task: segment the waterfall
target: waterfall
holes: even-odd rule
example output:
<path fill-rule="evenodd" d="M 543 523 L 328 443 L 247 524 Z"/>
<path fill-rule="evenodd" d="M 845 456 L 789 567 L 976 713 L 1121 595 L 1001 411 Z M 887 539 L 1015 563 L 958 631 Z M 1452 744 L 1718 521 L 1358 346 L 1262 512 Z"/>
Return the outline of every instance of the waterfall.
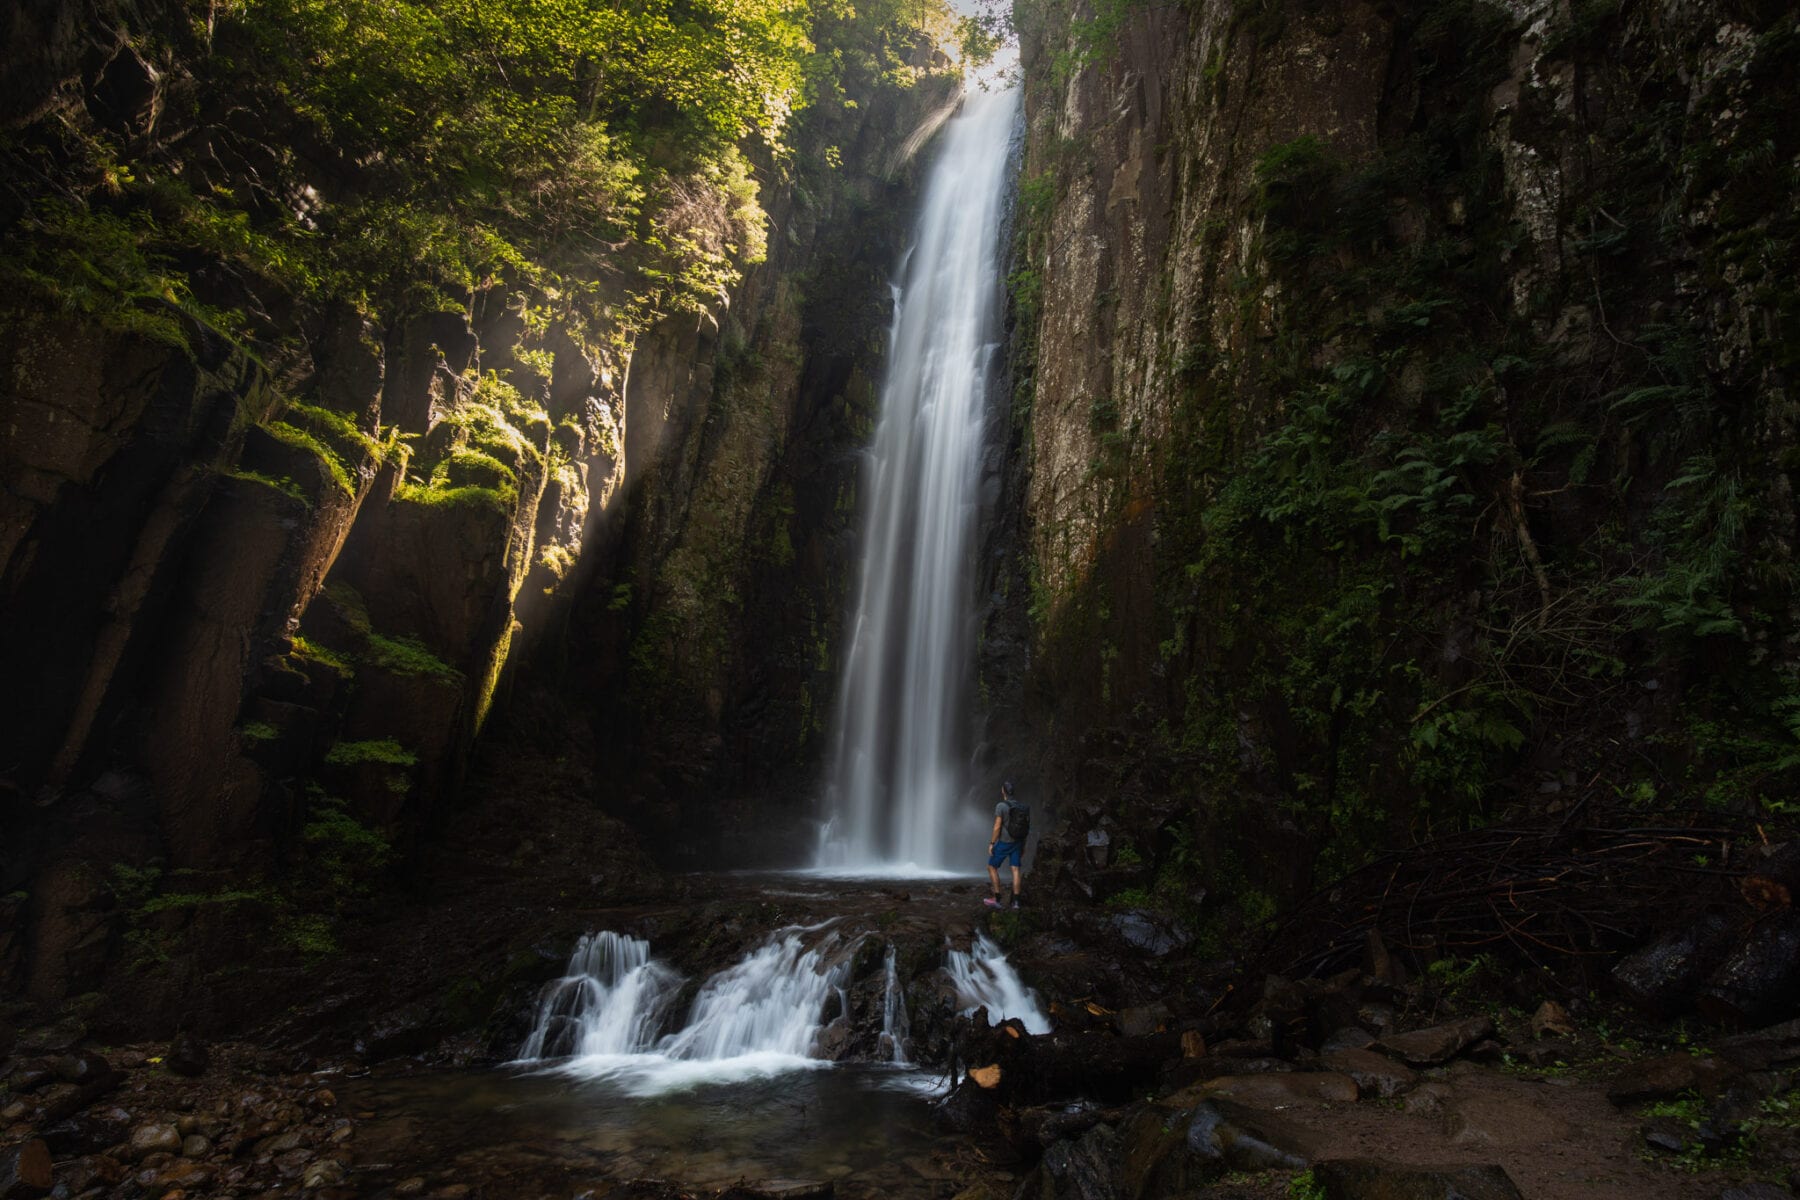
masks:
<path fill-rule="evenodd" d="M 971 86 L 933 164 L 896 304 L 880 419 L 863 481 L 863 559 L 839 699 L 838 738 L 828 790 L 830 817 L 817 865 L 832 870 L 973 868 L 985 836 L 981 820 L 965 800 L 965 707 L 973 615 L 972 550 L 988 379 L 998 336 L 1001 222 L 1017 102 L 1016 87 L 990 93 Z"/>
<path fill-rule="evenodd" d="M 902 1066 L 910 1066 L 907 1043 L 910 1036 L 910 1027 L 905 994 L 898 975 L 896 948 L 890 943 L 886 952 L 881 1046 L 889 1061 Z"/>
<path fill-rule="evenodd" d="M 736 1080 L 824 1064 L 810 1056 L 826 998 L 840 984 L 849 964 L 826 964 L 835 937 L 806 948 L 803 929 L 785 929 L 733 966 L 709 978 L 695 996 L 682 1027 L 661 1033 L 682 981 L 678 973 L 649 957 L 649 943 L 606 931 L 579 940 L 565 977 L 545 987 L 535 1026 L 518 1054 L 520 1065 L 558 1060 L 551 1069 L 573 1076 L 614 1081 L 629 1094 L 646 1095 L 695 1084 Z"/>
<path fill-rule="evenodd" d="M 521 1061 L 580 1055 L 625 1055 L 653 1042 L 680 981 L 677 973 L 650 959 L 648 942 L 607 931 L 581 937 L 572 955 L 565 976 L 545 988 L 533 1030 L 518 1055 Z"/>
<path fill-rule="evenodd" d="M 1017 1016 L 1030 1034 L 1050 1033 L 1049 1019 L 1040 1008 L 1036 992 L 1026 987 L 999 947 L 983 933 L 976 932 L 970 952 L 950 950 L 947 955 L 946 969 L 956 988 L 965 1016 L 984 1006 L 992 1023 Z"/>

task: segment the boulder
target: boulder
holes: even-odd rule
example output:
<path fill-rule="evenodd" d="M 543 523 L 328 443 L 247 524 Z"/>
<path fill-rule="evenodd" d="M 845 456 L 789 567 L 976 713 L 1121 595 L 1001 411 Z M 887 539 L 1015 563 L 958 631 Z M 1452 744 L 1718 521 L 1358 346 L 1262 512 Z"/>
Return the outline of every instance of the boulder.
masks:
<path fill-rule="evenodd" d="M 1357 1083 L 1350 1075 L 1334 1072 L 1295 1072 L 1226 1076 L 1207 1081 L 1202 1087 L 1208 1098 L 1222 1096 L 1256 1109 L 1275 1109 L 1296 1106 L 1314 1106 L 1330 1103 L 1354 1103 L 1359 1097 L 1360 1091 Z"/>
<path fill-rule="evenodd" d="M 1714 911 L 1653 941 L 1634 954 L 1626 955 L 1613 970 L 1613 980 L 1631 1004 L 1655 1016 L 1678 1016 L 1692 1008 L 1704 983 L 1731 952 L 1742 924 Z"/>
<path fill-rule="evenodd" d="M 1692 1144 L 1697 1144 L 1698 1140 L 1691 1128 L 1683 1122 L 1671 1117 L 1657 1117 L 1646 1123 L 1639 1133 L 1646 1146 L 1655 1151 L 1672 1154 L 1680 1154 Z"/>
<path fill-rule="evenodd" d="M 1162 1031 L 1173 1018 L 1169 1009 L 1160 1002 L 1152 1005 L 1123 1009 L 1117 1015 L 1117 1025 L 1120 1035 L 1128 1037 L 1147 1037 Z"/>
<path fill-rule="evenodd" d="M 1321 1056 L 1323 1065 L 1354 1080 L 1362 1097 L 1390 1099 L 1410 1091 L 1418 1082 L 1417 1073 L 1385 1056 L 1366 1049 L 1343 1049 L 1329 1052 Z"/>
<path fill-rule="evenodd" d="M 187 1077 L 198 1077 L 206 1071 L 210 1063 L 210 1056 L 206 1044 L 192 1033 L 182 1032 L 174 1038 L 165 1057 L 165 1066 L 172 1072 Z"/>
<path fill-rule="evenodd" d="M 1567 1010 L 1560 1004 L 1552 1000 L 1545 1000 L 1536 1011 L 1530 1021 L 1530 1029 L 1534 1039 L 1541 1039 L 1547 1036 L 1556 1036 L 1565 1037 L 1574 1035 L 1575 1029 Z"/>
<path fill-rule="evenodd" d="M 1697 1004 L 1701 1012 L 1712 1019 L 1739 1026 L 1777 1021 L 1800 1013 L 1800 910 L 1784 907 L 1759 921 L 1739 948 L 1728 957 L 1700 991 Z"/>
<path fill-rule="evenodd" d="M 1046 1150 L 1038 1168 L 1038 1186 L 1028 1192 L 1039 1200 L 1119 1200 L 1120 1194 L 1115 1175 L 1115 1165 L 1119 1160 L 1119 1139 L 1113 1127 L 1102 1124 L 1091 1128 L 1075 1141 L 1059 1141 Z"/>
<path fill-rule="evenodd" d="M 1162 958 L 1189 945 L 1192 941 L 1192 935 L 1179 925 L 1144 910 L 1133 909 L 1113 915 L 1107 923 L 1111 933 L 1131 949 L 1151 958 Z"/>
<path fill-rule="evenodd" d="M 1413 1066 L 1432 1066 L 1448 1061 L 1472 1045 L 1495 1034 L 1491 1018 L 1480 1016 L 1401 1034 L 1385 1036 L 1374 1044 L 1373 1049 L 1400 1059 Z"/>
<path fill-rule="evenodd" d="M 1445 1132 L 1455 1145 L 1481 1148 L 1537 1146 L 1568 1137 L 1572 1127 L 1545 1111 L 1535 1098 L 1518 1094 L 1496 1095 L 1485 1094 L 1459 1098 L 1452 1103 L 1445 1118 Z"/>
<path fill-rule="evenodd" d="M 1761 1029 L 1717 1040 L 1714 1044 L 1719 1057 L 1728 1063 L 1746 1071 L 1788 1070 L 1800 1066 L 1800 1018 Z"/>
<path fill-rule="evenodd" d="M 43 1129 L 42 1138 L 58 1158 L 73 1158 L 97 1153 L 126 1140 L 131 1128 L 131 1115 L 123 1109 L 109 1108 L 100 1110 L 93 1109 L 70 1116 Z"/>
<path fill-rule="evenodd" d="M 1727 1188 L 1720 1193 L 1718 1200 L 1796 1200 L 1789 1190 L 1768 1182 L 1751 1182 Z"/>
<path fill-rule="evenodd" d="M 0 1200 L 16 1200 L 20 1198 L 37 1196 L 49 1191 L 54 1183 L 51 1153 L 45 1142 L 39 1139 L 33 1139 L 0 1150 Z"/>
<path fill-rule="evenodd" d="M 182 1138 L 175 1125 L 162 1123 L 147 1123 L 138 1127 L 131 1132 L 128 1144 L 128 1156 L 135 1161 L 159 1152 L 179 1154 L 182 1147 Z"/>
<path fill-rule="evenodd" d="M 1190 1117 L 1185 1134 L 1185 1150 L 1202 1161 L 1238 1171 L 1303 1168 L 1318 1151 L 1320 1136 L 1273 1115 L 1224 1100 L 1210 1100 L 1198 1106 Z"/>
<path fill-rule="evenodd" d="M 1454 1166 L 1416 1166 L 1369 1159 L 1324 1160 L 1313 1165 L 1313 1175 L 1328 1200 L 1522 1200 L 1521 1193 L 1501 1166 L 1493 1164 Z"/>
<path fill-rule="evenodd" d="M 115 1073 L 108 1061 L 99 1054 L 88 1051 L 82 1051 L 63 1056 L 56 1061 L 54 1069 L 57 1076 L 67 1082 L 85 1086 L 112 1079 Z"/>
<path fill-rule="evenodd" d="M 1376 1039 L 1372 1033 L 1358 1025 L 1349 1025 L 1331 1032 L 1324 1040 L 1319 1047 L 1321 1054 L 1350 1049 L 1362 1050 L 1370 1047 Z"/>
<path fill-rule="evenodd" d="M 1607 1090 L 1608 1099 L 1622 1107 L 1653 1100 L 1674 1098 L 1684 1092 L 1692 1091 L 1715 1096 L 1734 1075 L 1733 1071 L 1717 1058 L 1676 1053 L 1638 1061 L 1628 1066 L 1617 1075 Z"/>

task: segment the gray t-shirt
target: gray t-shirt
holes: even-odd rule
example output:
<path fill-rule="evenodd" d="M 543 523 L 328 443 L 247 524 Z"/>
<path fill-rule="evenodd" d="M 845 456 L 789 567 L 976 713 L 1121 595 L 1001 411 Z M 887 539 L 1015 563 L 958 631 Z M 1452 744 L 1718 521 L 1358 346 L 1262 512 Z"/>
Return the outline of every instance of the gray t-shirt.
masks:
<path fill-rule="evenodd" d="M 998 842 L 1011 844 L 1005 825 L 1005 821 L 1012 804 L 1009 800 L 1003 800 L 996 805 L 995 816 L 1001 820 L 1001 827 Z"/>

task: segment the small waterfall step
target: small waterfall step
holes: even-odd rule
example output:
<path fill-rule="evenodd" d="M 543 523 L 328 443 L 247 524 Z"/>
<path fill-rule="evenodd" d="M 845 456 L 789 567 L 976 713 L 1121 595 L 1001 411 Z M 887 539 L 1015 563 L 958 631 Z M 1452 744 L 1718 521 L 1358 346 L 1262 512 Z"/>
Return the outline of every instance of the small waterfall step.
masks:
<path fill-rule="evenodd" d="M 575 1077 L 615 1082 L 630 1094 L 646 1095 L 694 1084 L 735 1081 L 825 1064 L 811 1055 L 827 997 L 841 987 L 850 963 L 835 951 L 839 939 L 832 933 L 807 946 L 807 928 L 779 930 L 737 964 L 712 976 L 699 989 L 680 1028 L 663 1033 L 684 980 L 678 972 L 651 957 L 648 942 L 607 931 L 581 938 L 564 977 L 546 987 L 533 1029 L 515 1061 Z"/>
<path fill-rule="evenodd" d="M 702 1084 L 729 1083 L 830 1065 L 830 1056 L 841 1057 L 852 1028 L 851 971 L 867 949 L 884 951 L 880 975 L 868 970 L 859 986 L 865 1050 L 858 1057 L 913 1069 L 907 980 L 901 977 L 897 944 L 867 932 L 851 937 L 818 926 L 783 928 L 700 986 L 683 1015 L 674 1011 L 687 983 L 681 974 L 654 956 L 648 941 L 611 931 L 589 933 L 577 942 L 563 977 L 544 986 L 533 1026 L 514 1065 L 610 1084 L 630 1095 L 649 1095 Z M 1033 1034 L 1051 1029 L 1035 993 L 1025 986 L 999 946 L 979 932 L 967 952 L 947 946 L 939 977 L 949 982 L 965 1015 L 985 1007 L 991 1022 L 1018 1017 Z M 880 1031 L 873 1029 L 878 999 Z"/>
<path fill-rule="evenodd" d="M 983 932 L 976 931 L 968 952 L 950 948 L 947 953 L 946 969 L 955 985 L 965 1015 L 972 1015 L 977 1009 L 986 1008 L 990 1025 L 1017 1017 L 1031 1035 L 1051 1033 L 1051 1023 L 1042 1008 L 1037 993 L 1026 986 L 999 946 Z"/>

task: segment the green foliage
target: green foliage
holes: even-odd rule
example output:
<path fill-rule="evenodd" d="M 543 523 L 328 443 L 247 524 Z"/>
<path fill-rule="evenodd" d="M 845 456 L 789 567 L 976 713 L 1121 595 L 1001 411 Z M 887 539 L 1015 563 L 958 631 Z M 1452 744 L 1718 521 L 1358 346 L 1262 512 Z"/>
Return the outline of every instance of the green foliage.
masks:
<path fill-rule="evenodd" d="M 1326 1200 L 1327 1193 L 1322 1183 L 1317 1179 L 1312 1171 L 1309 1169 L 1294 1176 L 1289 1182 L 1285 1190 L 1286 1200 Z"/>
<path fill-rule="evenodd" d="M 415 311 L 468 308 L 471 293 L 501 285 L 531 291 L 543 309 L 528 327 L 540 335 L 555 318 L 579 338 L 619 340 L 666 312 L 710 307 L 767 248 L 760 175 L 789 170 L 795 125 L 850 104 L 845 87 L 908 86 L 919 73 L 902 61 L 919 29 L 944 23 L 939 0 L 686 0 L 608 7 L 577 0 L 238 0 L 213 6 L 183 51 L 181 106 L 165 114 L 166 137 L 147 147 L 70 120 L 0 143 L 0 156 L 29 209 L 0 234 L 0 282 L 49 306 L 187 349 L 193 320 L 270 347 L 291 340 L 290 301 L 346 301 L 382 322 Z M 275 433 L 299 447 L 342 450 L 329 435 L 289 416 Z M 541 346 L 524 346 L 520 366 L 543 377 L 551 366 Z M 256 112 L 248 124 L 226 114 Z"/>
<path fill-rule="evenodd" d="M 249 721 L 240 727 L 240 735 L 245 739 L 252 742 L 263 742 L 272 741 L 279 737 L 279 730 L 274 726 L 266 722 L 258 721 Z"/>
<path fill-rule="evenodd" d="M 305 853 L 300 875 L 300 886 L 304 909 L 314 913 L 341 915 L 367 897 L 376 879 L 392 858 L 392 849 L 387 839 L 351 814 L 344 800 L 326 794 L 313 785 L 308 789 L 308 812 L 302 835 Z"/>
<path fill-rule="evenodd" d="M 326 753 L 324 761 L 332 766 L 349 766 L 369 764 L 380 764 L 404 767 L 410 767 L 417 763 L 417 757 L 392 739 L 377 739 L 334 743 Z"/>
<path fill-rule="evenodd" d="M 432 653 L 422 642 L 410 637 L 390 638 L 372 632 L 367 635 L 367 661 L 372 665 L 396 674 L 431 677 L 454 683 L 461 681 L 463 675 Z"/>

